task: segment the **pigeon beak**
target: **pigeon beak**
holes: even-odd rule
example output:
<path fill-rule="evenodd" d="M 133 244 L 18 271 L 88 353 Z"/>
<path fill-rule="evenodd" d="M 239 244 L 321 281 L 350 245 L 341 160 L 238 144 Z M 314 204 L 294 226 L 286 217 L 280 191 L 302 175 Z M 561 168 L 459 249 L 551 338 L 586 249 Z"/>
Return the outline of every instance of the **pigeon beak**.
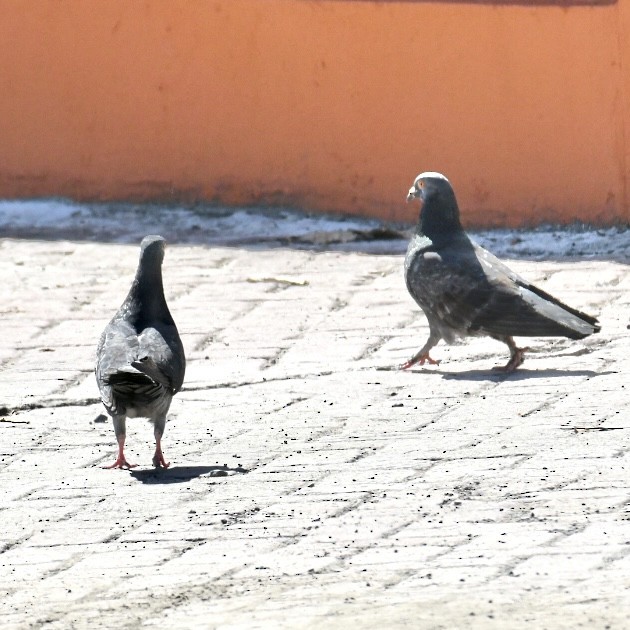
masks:
<path fill-rule="evenodd" d="M 407 198 L 406 199 L 407 203 L 411 201 L 412 199 L 417 198 L 418 194 L 418 193 L 415 187 L 411 187 L 408 192 Z"/>

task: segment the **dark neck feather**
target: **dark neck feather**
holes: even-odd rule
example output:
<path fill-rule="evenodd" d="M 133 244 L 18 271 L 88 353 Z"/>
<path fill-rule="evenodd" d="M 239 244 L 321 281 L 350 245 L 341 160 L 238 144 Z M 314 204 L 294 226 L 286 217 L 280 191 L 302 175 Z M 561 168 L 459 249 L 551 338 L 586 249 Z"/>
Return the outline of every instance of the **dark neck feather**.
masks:
<path fill-rule="evenodd" d="M 161 260 L 142 260 L 135 277 L 125 302 L 127 309 L 128 317 L 139 331 L 149 324 L 158 321 L 165 324 L 174 324 L 164 296 L 162 279 Z"/>
<path fill-rule="evenodd" d="M 456 236 L 463 232 L 459 217 L 459 210 L 455 196 L 452 191 L 437 191 L 430 194 L 423 203 L 418 224 L 416 231 L 421 234 L 425 235 L 433 241 L 439 240 L 444 241 Z"/>

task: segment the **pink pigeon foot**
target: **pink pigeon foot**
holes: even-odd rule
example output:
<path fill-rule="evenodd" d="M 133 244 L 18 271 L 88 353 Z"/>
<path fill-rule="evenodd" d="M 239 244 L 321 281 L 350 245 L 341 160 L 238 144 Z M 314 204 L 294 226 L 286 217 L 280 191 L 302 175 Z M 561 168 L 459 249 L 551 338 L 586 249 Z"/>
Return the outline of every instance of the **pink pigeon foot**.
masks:
<path fill-rule="evenodd" d="M 427 362 L 432 365 L 439 365 L 440 360 L 435 360 L 431 358 L 428 352 L 415 356 L 402 365 L 400 369 L 407 369 L 418 363 L 423 366 L 425 362 Z"/>
<path fill-rule="evenodd" d="M 171 464 L 166 462 L 163 455 L 161 451 L 156 451 L 153 458 L 153 464 L 155 468 L 168 468 Z"/>
<path fill-rule="evenodd" d="M 512 354 L 510 359 L 505 366 L 496 366 L 492 368 L 494 371 L 498 371 L 507 373 L 511 373 L 515 371 L 525 360 L 524 355 L 525 352 L 530 350 L 530 347 L 520 348 L 514 347 L 512 350 Z"/>
<path fill-rule="evenodd" d="M 128 463 L 125 457 L 124 452 L 125 434 L 119 435 L 117 439 L 118 443 L 118 455 L 116 461 L 112 465 L 106 466 L 101 467 L 107 469 L 112 469 L 116 468 L 125 469 L 129 469 L 133 468 L 137 466 L 137 464 L 132 465 Z"/>
<path fill-rule="evenodd" d="M 156 436 L 156 449 L 152 461 L 155 468 L 167 468 L 171 465 L 165 461 L 161 448 L 161 438 Z"/>
<path fill-rule="evenodd" d="M 125 469 L 130 469 L 138 466 L 135 464 L 129 464 L 124 457 L 118 457 L 115 462 L 111 465 L 101 467 L 104 469 L 112 469 L 116 468 Z"/>

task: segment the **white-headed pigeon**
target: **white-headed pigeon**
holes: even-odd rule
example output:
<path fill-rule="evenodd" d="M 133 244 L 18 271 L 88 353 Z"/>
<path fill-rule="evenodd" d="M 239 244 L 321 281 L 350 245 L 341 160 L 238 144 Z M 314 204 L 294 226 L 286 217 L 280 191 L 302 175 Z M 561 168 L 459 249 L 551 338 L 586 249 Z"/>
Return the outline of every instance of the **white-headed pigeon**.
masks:
<path fill-rule="evenodd" d="M 524 360 L 524 352 L 529 349 L 517 347 L 513 336 L 535 337 L 562 336 L 574 339 L 581 339 L 600 330 L 597 319 L 568 306 L 525 280 L 511 270 L 492 254 L 470 239 L 461 226 L 458 206 L 452 186 L 446 177 L 436 172 L 426 172 L 417 176 L 408 193 L 407 202 L 417 197 L 421 202 L 419 222 L 409 245 L 405 260 L 405 277 L 407 288 L 428 319 L 430 334 L 424 346 L 401 367 L 405 369 L 417 363 L 438 364 L 428 353 L 442 339 L 449 343 L 460 337 L 473 336 L 489 336 L 507 344 L 511 358 L 505 366 L 498 368 L 507 372 L 515 370 Z"/>

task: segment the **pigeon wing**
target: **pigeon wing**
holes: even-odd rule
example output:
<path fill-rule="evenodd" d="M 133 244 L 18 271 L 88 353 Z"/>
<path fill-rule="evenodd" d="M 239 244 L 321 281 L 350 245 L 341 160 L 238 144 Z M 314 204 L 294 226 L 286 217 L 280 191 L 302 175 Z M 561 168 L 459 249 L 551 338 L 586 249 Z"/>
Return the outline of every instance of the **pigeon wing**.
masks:
<path fill-rule="evenodd" d="M 526 281 L 489 252 L 467 239 L 459 239 L 447 246 L 427 249 L 416 254 L 407 274 L 407 284 L 411 294 L 427 314 L 428 319 L 440 327 L 443 333 L 449 329 L 461 335 L 482 333 L 494 336 L 567 336 L 571 338 L 582 338 L 600 329 L 596 319 L 570 307 Z"/>
<path fill-rule="evenodd" d="M 178 392 L 183 383 L 185 368 L 184 350 L 177 329 L 174 325 L 158 325 L 154 327 L 146 327 L 138 337 L 138 352 L 131 365 L 173 393 Z"/>
<path fill-rule="evenodd" d="M 131 365 L 132 360 L 137 357 L 138 345 L 138 339 L 134 328 L 123 319 L 116 317 L 107 325 L 101 336 L 97 350 L 96 377 L 99 390 L 103 403 L 108 410 L 115 412 L 123 411 L 119 407 L 117 397 L 114 393 L 114 385 L 121 380 L 123 374 L 132 372 L 139 374 Z"/>
<path fill-rule="evenodd" d="M 425 312 L 430 323 L 439 328 L 443 337 L 450 338 L 449 329 L 459 335 L 466 333 L 474 316 L 490 299 L 491 289 L 478 265 L 473 265 L 465 251 L 440 250 L 432 247 L 416 253 L 407 270 L 406 276 L 407 286 L 411 294 Z"/>
<path fill-rule="evenodd" d="M 501 336 L 565 336 L 575 339 L 582 338 L 600 329 L 596 319 L 565 304 L 522 278 L 489 252 L 475 244 L 474 249 L 476 258 L 488 283 L 484 292 L 486 297 L 471 316 L 469 330 L 473 332 L 479 331 L 490 335 Z"/>

